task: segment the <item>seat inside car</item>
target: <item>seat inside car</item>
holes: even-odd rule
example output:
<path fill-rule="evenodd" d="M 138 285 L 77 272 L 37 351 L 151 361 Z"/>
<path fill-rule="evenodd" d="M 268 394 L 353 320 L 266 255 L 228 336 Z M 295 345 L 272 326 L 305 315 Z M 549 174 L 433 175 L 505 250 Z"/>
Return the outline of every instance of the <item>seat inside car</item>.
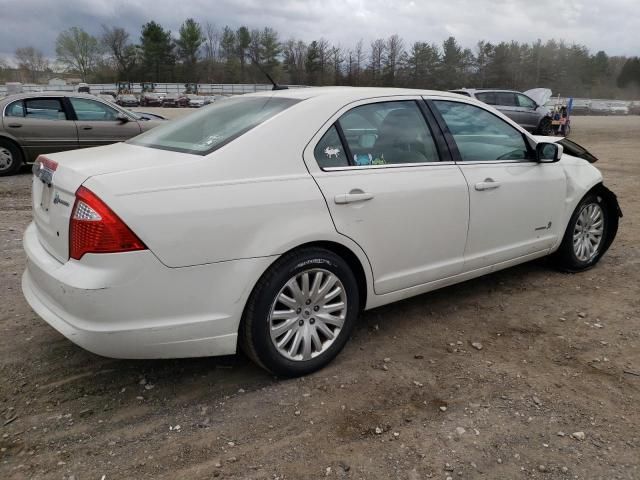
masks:
<path fill-rule="evenodd" d="M 379 134 L 375 144 L 375 153 L 384 155 L 386 163 L 394 164 L 399 163 L 417 163 L 437 161 L 438 157 L 436 148 L 432 138 L 427 133 L 425 122 L 417 112 L 405 108 L 393 110 L 387 114 L 379 128 Z"/>

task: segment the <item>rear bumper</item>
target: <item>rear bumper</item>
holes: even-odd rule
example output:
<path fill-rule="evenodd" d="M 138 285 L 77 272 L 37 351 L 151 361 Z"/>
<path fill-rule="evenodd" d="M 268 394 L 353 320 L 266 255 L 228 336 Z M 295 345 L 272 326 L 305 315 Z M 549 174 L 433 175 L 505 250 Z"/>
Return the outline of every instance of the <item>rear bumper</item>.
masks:
<path fill-rule="evenodd" d="M 232 261 L 184 268 L 167 268 L 152 253 L 147 251 L 100 255 L 85 255 L 81 261 L 70 260 L 61 264 L 43 248 L 38 239 L 36 228 L 32 223 L 24 234 L 24 246 L 28 259 L 22 282 L 24 296 L 35 312 L 54 328 L 74 343 L 96 354 L 116 358 L 169 358 L 226 355 L 236 353 L 238 327 L 244 306 L 254 283 L 274 259 L 270 258 Z"/>

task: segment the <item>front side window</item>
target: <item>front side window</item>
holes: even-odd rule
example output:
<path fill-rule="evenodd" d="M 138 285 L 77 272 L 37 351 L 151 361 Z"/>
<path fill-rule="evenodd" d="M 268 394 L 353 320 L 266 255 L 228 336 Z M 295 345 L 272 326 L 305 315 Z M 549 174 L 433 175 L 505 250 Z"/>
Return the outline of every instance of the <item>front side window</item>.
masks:
<path fill-rule="evenodd" d="M 52 98 L 43 98 L 39 99 L 36 98 L 32 99 L 24 99 L 25 117 L 28 118 L 46 120 L 66 120 L 66 116 L 60 99 Z"/>
<path fill-rule="evenodd" d="M 81 121 L 116 121 L 119 112 L 116 110 L 102 103 L 87 99 L 79 98 L 75 98 L 71 97 L 70 101 L 75 111 L 77 119 Z"/>
<path fill-rule="evenodd" d="M 319 166 L 323 168 L 344 167 L 349 165 L 348 159 L 343 147 L 340 137 L 335 126 L 332 126 L 323 136 L 314 149 L 314 155 Z"/>
<path fill-rule="evenodd" d="M 364 105 L 356 107 L 346 113 L 338 120 L 343 131 L 350 151 L 352 163 L 357 166 L 381 165 L 390 164 L 407 164 L 440 161 L 432 134 L 420 110 L 415 101 L 392 101 Z"/>
<path fill-rule="evenodd" d="M 155 128 L 130 140 L 131 144 L 179 152 L 206 155 L 235 139 L 279 113 L 299 102 L 299 100 L 280 97 L 256 96 L 239 96 L 223 102 L 216 103 L 198 112 Z M 286 138 L 288 132 L 282 131 L 282 139 Z"/>
<path fill-rule="evenodd" d="M 480 107 L 463 103 L 437 100 L 433 102 L 441 114 L 456 142 L 462 161 L 527 160 L 531 158 L 530 150 L 522 133 L 501 119 Z"/>
<path fill-rule="evenodd" d="M 531 109 L 535 109 L 537 105 L 536 104 L 533 100 L 526 96 L 521 94 L 516 94 L 519 106 L 522 107 Z"/>
<path fill-rule="evenodd" d="M 5 110 L 5 117 L 24 117 L 25 113 L 24 106 L 22 100 L 14 102 L 7 106 Z"/>

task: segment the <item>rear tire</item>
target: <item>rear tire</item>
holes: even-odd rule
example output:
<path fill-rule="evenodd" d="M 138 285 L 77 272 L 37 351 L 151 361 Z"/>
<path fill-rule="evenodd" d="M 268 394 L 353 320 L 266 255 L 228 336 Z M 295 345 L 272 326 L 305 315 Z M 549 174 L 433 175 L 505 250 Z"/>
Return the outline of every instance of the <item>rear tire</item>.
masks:
<path fill-rule="evenodd" d="M 5 176 L 12 175 L 18 172 L 23 162 L 23 155 L 19 148 L 14 143 L 0 138 L 0 176 Z"/>
<path fill-rule="evenodd" d="M 323 367 L 333 360 L 344 347 L 353 329 L 359 310 L 359 293 L 356 278 L 348 265 L 341 257 L 330 251 L 322 248 L 306 248 L 285 255 L 275 262 L 257 283 L 246 305 L 240 329 L 240 344 L 243 349 L 258 365 L 279 376 L 291 377 L 309 374 Z"/>
<path fill-rule="evenodd" d="M 604 196 L 595 191 L 586 195 L 577 206 L 571 217 L 559 249 L 553 254 L 552 258 L 556 266 L 566 272 L 580 272 L 593 267 L 600 259 L 610 244 L 610 223 L 614 220 L 610 217 L 612 210 L 606 203 Z"/>

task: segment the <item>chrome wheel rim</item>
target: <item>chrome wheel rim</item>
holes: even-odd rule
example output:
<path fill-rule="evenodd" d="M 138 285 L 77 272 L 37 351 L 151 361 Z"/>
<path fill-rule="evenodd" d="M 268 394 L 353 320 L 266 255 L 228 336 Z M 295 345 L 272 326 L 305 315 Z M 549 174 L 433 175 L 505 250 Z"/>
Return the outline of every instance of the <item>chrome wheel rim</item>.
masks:
<path fill-rule="evenodd" d="M 280 355 L 292 361 L 308 361 L 325 352 L 337 339 L 344 325 L 347 312 L 347 298 L 344 286 L 336 275 L 324 269 L 309 269 L 297 274 L 289 279 L 277 295 L 272 305 L 268 319 L 271 341 Z"/>
<path fill-rule="evenodd" d="M 574 252 L 578 260 L 585 262 L 593 259 L 598 253 L 602 242 L 604 230 L 604 214 L 600 205 L 596 203 L 591 203 L 583 206 L 578 216 L 573 233 L 573 240 Z"/>
<path fill-rule="evenodd" d="M 11 152 L 6 148 L 2 147 L 0 147 L 0 171 L 3 171 L 9 169 L 13 163 L 13 156 Z"/>

